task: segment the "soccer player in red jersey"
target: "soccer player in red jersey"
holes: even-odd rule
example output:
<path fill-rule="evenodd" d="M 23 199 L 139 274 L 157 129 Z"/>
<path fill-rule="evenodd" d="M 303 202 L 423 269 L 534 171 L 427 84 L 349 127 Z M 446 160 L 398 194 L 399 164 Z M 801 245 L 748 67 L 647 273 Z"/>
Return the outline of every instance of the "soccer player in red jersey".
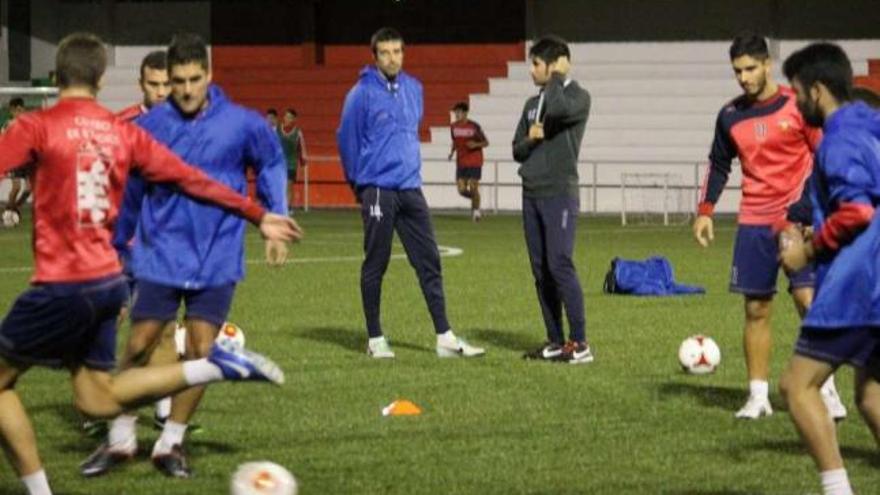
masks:
<path fill-rule="evenodd" d="M 749 381 L 750 395 L 746 403 L 736 414 L 736 418 L 755 419 L 773 413 L 769 400 L 769 367 L 772 342 L 770 321 L 779 268 L 778 251 L 773 228 L 786 222 L 790 206 L 800 198 L 813 164 L 813 154 L 821 138 L 821 130 L 808 126 L 797 109 L 793 90 L 775 83 L 771 73 L 771 61 L 766 41 L 763 37 L 748 33 L 735 38 L 730 48 L 730 61 L 743 94 L 725 105 L 718 114 L 714 140 L 709 158 L 710 165 L 693 231 L 696 240 L 705 248 L 714 239 L 712 213 L 726 183 L 733 159 L 738 157 L 742 167 L 742 193 L 731 273 L 730 291 L 745 295 L 744 347 Z M 791 294 L 798 312 L 803 316 L 812 301 L 815 276 L 810 266 L 793 273 L 787 272 Z M 841 420 L 846 415 L 831 378 L 824 389 L 824 397 L 832 415 Z"/>
<path fill-rule="evenodd" d="M 133 369 L 111 376 L 115 363 L 116 319 L 129 294 L 116 253 L 109 242 L 129 171 L 136 168 L 148 181 L 174 183 L 182 190 L 205 201 L 220 204 L 259 225 L 264 237 L 281 241 L 296 240 L 300 235 L 295 223 L 284 216 L 266 213 L 263 208 L 186 164 L 141 129 L 114 116 L 94 101 L 106 66 L 106 52 L 102 41 L 94 35 L 79 32 L 61 40 L 56 57 L 56 73 L 60 91 L 58 103 L 49 109 L 22 115 L 0 138 L 0 174 L 32 160 L 35 164 L 34 179 L 35 187 L 52 193 L 35 195 L 34 245 L 35 271 L 31 288 L 20 295 L 0 324 L 0 438 L 7 457 L 31 495 L 52 494 L 37 451 L 35 433 L 16 390 L 16 381 L 33 365 L 68 368 L 77 409 L 91 417 L 112 417 L 127 409 L 193 386 L 224 380 L 259 380 L 283 383 L 283 373 L 267 358 L 239 348 L 216 347 L 208 358 L 146 369 Z"/>
<path fill-rule="evenodd" d="M 465 102 L 459 102 L 452 107 L 455 119 L 450 128 L 452 139 L 452 147 L 449 154 L 449 160 L 456 155 L 456 179 L 458 191 L 461 196 L 471 199 L 472 218 L 475 222 L 481 220 L 479 183 L 483 164 L 483 156 L 482 149 L 490 145 L 479 124 L 468 119 L 469 105 Z"/>
<path fill-rule="evenodd" d="M 117 113 L 118 117 L 124 120 L 133 120 L 148 111 L 154 106 L 165 101 L 170 93 L 170 81 L 168 75 L 165 51 L 159 50 L 148 53 L 143 59 L 140 68 L 139 86 L 143 95 L 142 102 L 130 106 Z"/>

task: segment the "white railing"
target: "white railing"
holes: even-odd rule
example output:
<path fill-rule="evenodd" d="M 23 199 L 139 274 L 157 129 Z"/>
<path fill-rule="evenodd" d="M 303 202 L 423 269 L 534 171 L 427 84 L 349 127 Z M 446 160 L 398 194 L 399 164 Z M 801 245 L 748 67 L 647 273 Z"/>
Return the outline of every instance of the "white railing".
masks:
<path fill-rule="evenodd" d="M 623 167 L 686 167 L 692 171 L 692 182 L 688 183 L 652 185 L 643 186 L 647 188 L 660 188 L 664 190 L 685 190 L 693 200 L 689 206 L 691 212 L 695 212 L 701 189 L 701 170 L 706 167 L 706 162 L 691 162 L 679 160 L 612 160 L 582 160 L 577 163 L 582 173 L 587 168 L 588 174 L 581 173 L 579 188 L 582 198 L 589 195 L 590 201 L 581 201 L 582 211 L 586 213 L 600 213 L 599 200 L 599 191 L 614 191 L 617 195 L 625 186 L 623 177 L 628 171 Z M 519 164 L 512 160 L 489 160 L 484 163 L 481 187 L 485 192 L 482 197 L 492 200 L 486 209 L 498 214 L 501 191 L 510 188 L 520 188 L 522 184 L 519 180 L 502 180 L 500 171 L 507 167 L 518 167 Z M 309 165 L 305 167 L 302 174 L 303 192 L 303 207 L 306 212 L 311 207 L 310 193 L 311 182 L 309 170 L 314 166 L 327 166 L 329 162 L 338 163 L 338 156 L 312 156 L 308 158 Z M 423 187 L 446 187 L 455 188 L 456 184 L 449 161 L 435 158 L 423 159 L 423 166 L 435 166 L 442 165 L 450 170 L 450 180 L 423 180 Z M 621 180 L 600 179 L 601 174 L 607 167 L 620 172 Z M 739 190 L 739 186 L 728 185 L 726 190 Z M 343 181 L 333 181 L 332 184 L 343 184 Z"/>

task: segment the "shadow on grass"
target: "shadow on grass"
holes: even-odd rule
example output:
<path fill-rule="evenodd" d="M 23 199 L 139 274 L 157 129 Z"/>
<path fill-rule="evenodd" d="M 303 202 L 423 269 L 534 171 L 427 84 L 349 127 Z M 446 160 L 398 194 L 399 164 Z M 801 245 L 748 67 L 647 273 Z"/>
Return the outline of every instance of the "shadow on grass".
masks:
<path fill-rule="evenodd" d="M 742 406 L 747 398 L 747 392 L 745 388 L 712 386 L 675 382 L 668 382 L 659 385 L 658 390 L 661 398 L 672 396 L 688 396 L 698 400 L 704 407 L 713 407 L 735 412 Z M 787 407 L 778 397 L 771 395 L 771 401 L 774 411 L 787 411 Z"/>
<path fill-rule="evenodd" d="M 334 327 L 312 327 L 300 332 L 299 335 L 306 339 L 333 344 L 351 351 L 359 353 L 365 353 L 367 342 L 367 335 L 363 329 L 358 329 Z M 434 353 L 434 348 L 414 344 L 393 339 L 393 337 L 389 337 L 389 342 L 393 349 L 402 348 L 420 351 L 430 352 Z"/>
<path fill-rule="evenodd" d="M 800 442 L 796 440 L 767 440 L 746 446 L 745 449 L 755 449 L 768 450 L 779 453 L 783 453 L 788 455 L 803 456 L 807 455 L 806 447 Z M 852 447 L 843 445 L 840 450 L 844 460 L 857 460 L 865 463 L 874 468 L 880 468 L 880 453 L 877 449 L 871 448 Z"/>
<path fill-rule="evenodd" d="M 463 331 L 465 338 L 471 337 L 491 345 L 519 352 L 526 352 L 534 349 L 541 345 L 541 335 L 537 335 L 533 337 L 524 335 L 507 330 L 483 329 L 468 329 Z"/>

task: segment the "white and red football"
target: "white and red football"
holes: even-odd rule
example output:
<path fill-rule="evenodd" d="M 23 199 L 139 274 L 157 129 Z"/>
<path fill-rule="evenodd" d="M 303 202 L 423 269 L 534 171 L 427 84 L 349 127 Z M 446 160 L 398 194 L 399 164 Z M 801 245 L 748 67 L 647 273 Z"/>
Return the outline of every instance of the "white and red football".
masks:
<path fill-rule="evenodd" d="M 721 353 L 719 347 L 712 338 L 702 335 L 694 335 L 686 339 L 682 342 L 678 353 L 679 361 L 683 370 L 691 374 L 703 374 L 712 373 L 719 366 L 721 359 Z"/>

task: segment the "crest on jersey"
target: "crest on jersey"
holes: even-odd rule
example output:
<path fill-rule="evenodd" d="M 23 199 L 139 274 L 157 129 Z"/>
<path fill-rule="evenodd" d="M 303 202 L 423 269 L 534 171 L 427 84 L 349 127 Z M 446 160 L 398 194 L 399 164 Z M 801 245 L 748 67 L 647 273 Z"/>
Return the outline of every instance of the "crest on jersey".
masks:
<path fill-rule="evenodd" d="M 87 149 L 77 152 L 77 207 L 79 226 L 84 227 L 95 227 L 104 225 L 108 218 L 110 209 L 109 190 L 109 164 L 106 158 L 96 151 Z"/>
<path fill-rule="evenodd" d="M 781 131 L 785 132 L 789 130 L 791 127 L 791 122 L 787 119 L 780 119 L 782 120 L 778 121 L 778 125 Z"/>
<path fill-rule="evenodd" d="M 767 137 L 768 131 L 768 125 L 764 122 L 756 122 L 754 125 L 754 131 L 756 140 L 761 141 L 765 141 Z"/>

